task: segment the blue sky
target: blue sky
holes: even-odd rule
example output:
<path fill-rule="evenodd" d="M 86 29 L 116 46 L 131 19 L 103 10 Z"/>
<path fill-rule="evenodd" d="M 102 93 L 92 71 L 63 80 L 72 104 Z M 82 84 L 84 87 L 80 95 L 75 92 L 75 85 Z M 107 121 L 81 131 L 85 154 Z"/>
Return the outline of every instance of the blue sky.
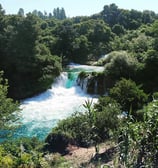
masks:
<path fill-rule="evenodd" d="M 79 1 L 71 0 L 0 0 L 0 3 L 5 10 L 7 14 L 15 14 L 18 12 L 19 8 L 23 8 L 25 12 L 26 13 L 31 12 L 35 9 L 39 10 L 43 12 L 45 11 L 49 12 L 53 12 L 53 9 L 59 7 L 63 7 L 65 10 L 68 17 L 78 16 L 82 16 L 94 14 L 99 12 L 103 9 L 104 5 L 108 5 L 112 3 L 115 3 L 119 8 L 130 9 L 135 9 L 143 11 L 144 10 L 149 9 L 147 10 L 152 10 L 158 13 L 158 0 L 110 0 L 77 0 Z"/>

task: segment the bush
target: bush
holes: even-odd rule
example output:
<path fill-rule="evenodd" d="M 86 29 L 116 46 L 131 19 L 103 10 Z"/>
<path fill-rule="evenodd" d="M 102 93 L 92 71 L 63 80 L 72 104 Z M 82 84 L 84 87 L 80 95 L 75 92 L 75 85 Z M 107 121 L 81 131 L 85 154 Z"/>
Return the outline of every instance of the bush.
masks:
<path fill-rule="evenodd" d="M 137 59 L 136 59 L 130 54 L 125 51 L 116 51 L 118 52 L 114 52 L 110 53 L 106 59 L 105 64 L 105 73 L 106 75 L 111 77 L 114 81 L 118 80 L 122 77 L 129 79 L 130 78 L 135 78 L 137 70 L 138 70 L 139 66 Z"/>
<path fill-rule="evenodd" d="M 1 164 L 6 165 L 12 167 L 21 167 L 25 166 L 27 167 L 31 166 L 36 167 L 40 166 L 40 161 L 42 154 L 42 150 L 43 146 L 42 142 L 38 141 L 39 140 L 35 138 L 29 139 L 31 138 L 21 138 L 21 139 L 9 141 L 3 142 L 0 146 L 0 166 Z M 2 155 L 2 160 L 1 158 Z"/>
<path fill-rule="evenodd" d="M 72 139 L 68 134 L 64 133 L 57 132 L 53 132 L 49 134 L 45 140 L 46 146 L 45 144 L 44 150 L 55 153 L 57 152 L 62 154 L 66 154 L 68 152 L 67 148 L 69 144 L 73 144 L 73 140 Z"/>
<path fill-rule="evenodd" d="M 147 105 L 147 106 L 143 108 L 144 113 L 143 118 L 144 120 L 141 122 L 136 122 L 135 120 L 131 120 L 131 116 L 128 117 L 125 121 L 120 128 L 120 137 L 121 137 L 119 145 L 120 160 L 123 165 L 127 167 L 157 167 L 158 163 L 158 146 L 157 148 L 158 142 L 157 136 L 158 128 L 158 112 L 157 114 L 158 108 L 158 101 L 156 100 Z"/>
<path fill-rule="evenodd" d="M 133 116 L 137 117 L 136 111 L 139 109 L 141 109 L 145 103 L 147 103 L 148 96 L 144 92 L 144 91 L 140 89 L 140 86 L 137 86 L 135 82 L 131 80 L 129 80 L 122 78 L 121 80 L 116 83 L 114 87 L 110 89 L 110 91 L 109 96 L 116 100 L 122 107 L 122 110 L 128 113 L 128 115 L 131 111 Z"/>
<path fill-rule="evenodd" d="M 75 112 L 77 113 L 72 114 L 72 116 L 68 117 L 69 118 L 63 120 L 58 123 L 57 127 L 53 128 L 53 129 L 52 133 L 56 133 L 54 134 L 61 136 L 69 135 L 69 137 L 71 137 L 73 141 L 77 145 L 87 147 L 85 146 L 89 146 L 90 142 L 90 138 L 89 137 L 90 131 L 89 120 L 87 116 L 87 114 L 82 114 L 84 113 Z M 46 139 L 47 141 L 47 138 Z"/>
<path fill-rule="evenodd" d="M 54 152 L 58 152 L 63 149 L 65 151 L 66 148 L 69 142 L 70 143 L 75 144 L 79 146 L 86 147 L 93 145 L 97 146 L 98 143 L 102 142 L 110 137 L 110 132 L 116 130 L 119 124 L 119 122 L 118 115 L 121 113 L 119 104 L 114 101 L 110 103 L 109 104 L 110 100 L 108 100 L 108 98 L 103 99 L 108 102 L 104 104 L 106 105 L 100 103 L 102 99 L 100 97 L 100 102 L 93 107 L 92 106 L 92 102 L 88 100 L 88 101 L 85 102 L 84 106 L 87 110 L 83 113 L 76 112 L 71 116 L 66 119 L 59 122 L 57 126 L 58 127 L 53 128 L 52 134 L 51 132 L 46 139 L 46 143 L 48 143 L 47 149 L 48 147 L 50 151 L 51 150 L 54 150 Z M 104 108 L 99 108 L 102 106 Z"/>

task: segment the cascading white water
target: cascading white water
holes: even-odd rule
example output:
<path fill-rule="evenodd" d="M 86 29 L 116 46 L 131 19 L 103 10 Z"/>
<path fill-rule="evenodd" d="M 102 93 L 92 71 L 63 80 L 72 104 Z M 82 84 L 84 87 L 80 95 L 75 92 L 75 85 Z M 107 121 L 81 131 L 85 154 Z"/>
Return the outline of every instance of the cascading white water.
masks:
<path fill-rule="evenodd" d="M 85 71 L 102 71 L 103 69 L 104 68 L 91 66 L 75 65 L 73 64 L 68 67 L 68 71 L 67 72 L 63 72 L 56 80 L 56 81 L 52 86 L 52 88 L 41 94 L 32 98 L 27 99 L 23 101 L 20 107 L 22 110 L 22 116 L 21 120 L 22 126 L 16 131 L 15 136 L 24 136 L 31 137 L 35 136 L 42 139 L 46 136 L 57 123 L 58 121 L 67 117 L 71 115 L 73 112 L 78 111 L 83 111 L 83 107 L 82 104 L 84 104 L 85 100 L 93 98 L 93 102 L 97 102 L 97 99 L 87 94 L 76 84 L 76 80 L 79 73 L 80 72 L 84 70 Z"/>

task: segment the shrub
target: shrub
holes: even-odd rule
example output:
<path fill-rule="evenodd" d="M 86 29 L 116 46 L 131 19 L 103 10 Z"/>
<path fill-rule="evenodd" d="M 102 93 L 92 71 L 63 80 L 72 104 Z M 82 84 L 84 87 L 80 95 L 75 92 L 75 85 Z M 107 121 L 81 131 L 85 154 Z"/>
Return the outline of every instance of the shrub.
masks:
<path fill-rule="evenodd" d="M 47 151 L 55 153 L 57 152 L 62 154 L 66 154 L 68 151 L 67 149 L 68 145 L 73 143 L 72 139 L 68 134 L 59 132 L 53 132 L 49 134 L 45 140 L 46 144 L 44 148 Z"/>
<path fill-rule="evenodd" d="M 129 115 L 129 112 L 132 112 L 132 115 L 136 117 L 138 117 L 137 116 L 136 112 L 139 108 L 140 110 L 147 101 L 148 96 L 144 92 L 144 91 L 140 89 L 140 86 L 137 86 L 135 82 L 131 80 L 129 80 L 122 78 L 121 80 L 116 83 L 114 87 L 110 89 L 110 91 L 109 96 L 116 100 L 122 107 L 122 110 L 128 113 Z"/>
<path fill-rule="evenodd" d="M 116 51 L 118 52 L 114 52 L 110 53 L 106 59 L 105 64 L 105 73 L 106 75 L 111 77 L 114 80 L 118 80 L 122 77 L 127 78 L 135 78 L 137 70 L 138 70 L 139 66 L 137 59 L 133 57 L 133 56 L 125 51 Z"/>
<path fill-rule="evenodd" d="M 144 114 L 143 118 L 145 119 L 141 122 L 136 122 L 135 120 L 131 120 L 131 116 L 128 116 L 128 117 L 125 121 L 120 128 L 120 140 L 119 147 L 120 159 L 121 163 L 127 167 L 157 167 L 158 163 L 158 146 L 157 148 L 158 142 L 157 136 L 158 128 L 158 101 L 156 100 L 147 105 L 147 106 L 143 108 Z"/>
<path fill-rule="evenodd" d="M 118 115 L 121 113 L 119 104 L 114 101 L 109 104 L 108 102 L 110 102 L 107 97 L 104 101 L 108 100 L 106 104 L 104 105 L 100 103 L 100 102 L 93 107 L 92 105 L 92 101 L 86 101 L 84 105 L 85 109 L 86 109 L 84 113 L 75 112 L 77 113 L 75 113 L 71 116 L 66 119 L 59 122 L 57 126 L 58 127 L 53 128 L 52 134 L 51 132 L 46 139 L 46 143 L 48 143 L 47 149 L 48 147 L 49 149 L 50 150 L 54 150 L 54 152 L 58 152 L 62 150 L 63 148 L 64 152 L 69 142 L 70 143 L 75 144 L 83 147 L 87 147 L 93 145 L 97 146 L 98 143 L 102 142 L 110 137 L 110 132 L 115 130 L 118 126 L 119 122 Z M 99 107 L 103 106 L 103 108 L 102 109 Z M 100 100 L 101 102 L 101 97 Z"/>

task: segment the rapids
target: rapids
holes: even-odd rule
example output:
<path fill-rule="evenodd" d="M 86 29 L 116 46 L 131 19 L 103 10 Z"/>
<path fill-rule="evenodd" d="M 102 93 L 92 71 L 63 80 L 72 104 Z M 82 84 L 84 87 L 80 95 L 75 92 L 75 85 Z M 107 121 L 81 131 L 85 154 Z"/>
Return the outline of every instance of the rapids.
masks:
<path fill-rule="evenodd" d="M 14 136 L 17 137 L 23 137 L 21 136 L 30 137 L 38 137 L 39 139 L 43 139 L 46 137 L 53 127 L 55 127 L 58 121 L 64 119 L 72 114 L 73 112 L 78 111 L 83 111 L 83 107 L 82 104 L 84 104 L 85 100 L 89 99 L 93 99 L 93 103 L 97 101 L 97 98 L 87 94 L 78 86 L 76 82 L 78 74 L 82 71 L 103 71 L 103 67 L 90 66 L 80 65 L 70 64 L 72 65 L 69 65 L 65 72 L 62 72 L 50 89 L 43 93 L 34 97 L 26 99 L 22 102 L 20 108 L 22 109 L 21 114 L 21 127 L 16 131 Z"/>

